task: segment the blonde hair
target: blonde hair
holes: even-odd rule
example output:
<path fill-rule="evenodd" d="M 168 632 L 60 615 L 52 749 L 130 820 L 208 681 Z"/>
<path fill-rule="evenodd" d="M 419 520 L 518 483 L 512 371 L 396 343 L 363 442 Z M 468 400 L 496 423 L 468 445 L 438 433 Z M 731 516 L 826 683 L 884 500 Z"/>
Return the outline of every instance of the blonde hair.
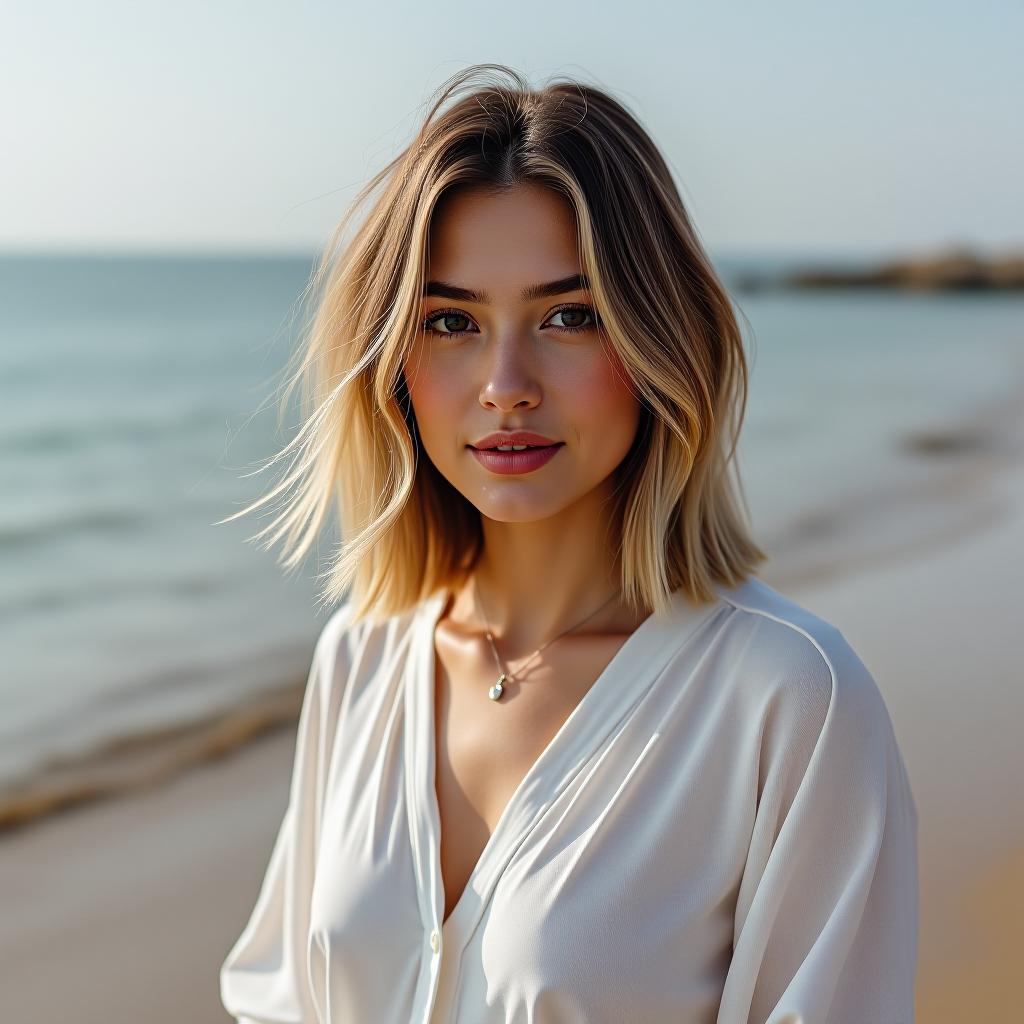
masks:
<path fill-rule="evenodd" d="M 545 185 L 567 198 L 575 209 L 580 258 L 601 323 L 601 339 L 616 352 L 642 407 L 638 436 L 616 471 L 612 516 L 621 553 L 623 600 L 662 614 L 677 587 L 699 604 L 713 599 L 712 582 L 737 585 L 768 557 L 749 535 L 741 481 L 730 476 L 746 403 L 748 373 L 741 334 L 729 300 L 690 222 L 665 160 L 633 115 L 605 92 L 574 80 L 557 80 L 534 90 L 519 73 L 501 64 L 478 64 L 453 75 L 440 87 L 413 142 L 365 185 L 337 226 L 310 279 L 316 306 L 282 402 L 301 384 L 302 428 L 263 469 L 292 454 L 287 473 L 266 495 L 222 523 L 284 495 L 276 520 L 250 538 L 270 546 L 285 537 L 284 568 L 293 570 L 313 544 L 333 501 L 343 544 L 323 578 L 322 603 L 348 599 L 354 619 L 381 621 L 467 578 L 484 547 L 479 511 L 439 473 L 422 451 L 401 367 L 420 328 L 430 217 L 441 195 L 459 185 L 501 191 L 527 182 Z M 382 192 L 349 242 L 340 241 L 354 215 L 382 185 Z"/>

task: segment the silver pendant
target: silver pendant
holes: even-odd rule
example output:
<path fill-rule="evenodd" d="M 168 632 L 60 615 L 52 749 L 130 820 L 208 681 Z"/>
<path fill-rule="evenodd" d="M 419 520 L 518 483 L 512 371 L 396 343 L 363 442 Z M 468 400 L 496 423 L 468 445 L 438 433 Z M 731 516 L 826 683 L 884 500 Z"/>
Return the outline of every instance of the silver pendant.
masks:
<path fill-rule="evenodd" d="M 489 689 L 488 694 L 489 698 L 494 701 L 499 700 L 503 692 L 503 683 L 507 680 L 507 675 L 503 673 L 494 685 Z"/>

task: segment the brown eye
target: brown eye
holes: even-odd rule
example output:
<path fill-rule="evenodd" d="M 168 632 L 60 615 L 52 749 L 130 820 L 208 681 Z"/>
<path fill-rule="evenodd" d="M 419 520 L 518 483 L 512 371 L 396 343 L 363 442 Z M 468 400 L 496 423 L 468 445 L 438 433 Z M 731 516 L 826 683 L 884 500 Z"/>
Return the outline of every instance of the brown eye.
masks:
<path fill-rule="evenodd" d="M 561 307 L 554 312 L 548 322 L 556 330 L 564 332 L 578 332 L 590 330 L 598 325 L 598 319 L 591 306 L 575 304 Z M 556 318 L 561 318 L 561 323 L 551 322 Z"/>
<path fill-rule="evenodd" d="M 466 333 L 471 322 L 467 315 L 454 311 L 439 311 L 424 320 L 423 326 L 424 330 L 439 334 L 449 335 Z"/>
<path fill-rule="evenodd" d="M 580 309 L 576 308 L 574 309 L 565 309 L 560 311 L 559 315 L 563 317 L 562 326 L 571 328 L 583 326 L 586 321 L 588 314 Z"/>

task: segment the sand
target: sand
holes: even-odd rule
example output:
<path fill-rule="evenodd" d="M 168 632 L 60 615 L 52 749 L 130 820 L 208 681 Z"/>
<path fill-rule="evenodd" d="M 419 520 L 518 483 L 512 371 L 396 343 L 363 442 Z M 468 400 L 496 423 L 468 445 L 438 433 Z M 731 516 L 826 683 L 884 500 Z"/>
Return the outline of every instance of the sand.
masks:
<path fill-rule="evenodd" d="M 1021 631 L 1019 580 L 1024 552 L 1024 465 L 1020 430 L 1001 430 L 996 448 L 970 458 L 943 479 L 950 502 L 962 492 L 956 526 L 922 543 L 892 547 L 883 558 L 845 559 L 842 574 L 763 572 L 761 576 L 839 627 L 876 676 L 900 740 L 919 810 L 922 915 L 918 979 L 919 1024 L 1012 1019 L 1021 999 L 1018 965 L 1024 952 L 1024 816 L 1019 812 L 1023 762 L 1019 741 L 1024 692 L 1017 640 Z M 0 1003 L 3 1020 L 48 1024 L 228 1022 L 219 1002 L 217 970 L 251 910 L 286 801 L 294 734 L 293 721 L 141 792 L 85 802 L 0 834 Z M 904 507 L 904 530 L 927 533 L 924 502 Z"/>
<path fill-rule="evenodd" d="M 283 729 L 254 741 L 223 758 L 193 767 L 172 781 L 150 791 L 79 805 L 4 836 L 0 851 L 0 1020 L 30 1024 L 128 1024 L 201 1024 L 230 1021 L 219 1002 L 217 970 L 252 906 L 287 799 L 287 783 L 295 732 Z"/>

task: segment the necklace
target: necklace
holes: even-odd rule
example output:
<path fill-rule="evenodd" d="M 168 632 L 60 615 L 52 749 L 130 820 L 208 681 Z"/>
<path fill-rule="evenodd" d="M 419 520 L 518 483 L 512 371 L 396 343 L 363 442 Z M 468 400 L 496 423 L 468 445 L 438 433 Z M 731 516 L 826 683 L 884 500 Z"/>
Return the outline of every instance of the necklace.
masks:
<path fill-rule="evenodd" d="M 473 582 L 475 598 L 487 625 L 486 636 L 492 650 L 499 672 L 499 677 L 495 684 L 488 689 L 488 696 L 493 701 L 500 701 L 504 688 L 504 684 L 508 679 L 515 679 L 502 664 L 495 645 L 487 616 L 482 607 L 477 579 L 474 574 Z M 519 668 L 520 673 L 544 648 L 557 639 L 586 622 L 606 606 L 618 594 L 617 590 L 598 608 L 583 619 L 567 629 L 553 637 L 538 648 L 529 656 L 527 662 Z"/>

